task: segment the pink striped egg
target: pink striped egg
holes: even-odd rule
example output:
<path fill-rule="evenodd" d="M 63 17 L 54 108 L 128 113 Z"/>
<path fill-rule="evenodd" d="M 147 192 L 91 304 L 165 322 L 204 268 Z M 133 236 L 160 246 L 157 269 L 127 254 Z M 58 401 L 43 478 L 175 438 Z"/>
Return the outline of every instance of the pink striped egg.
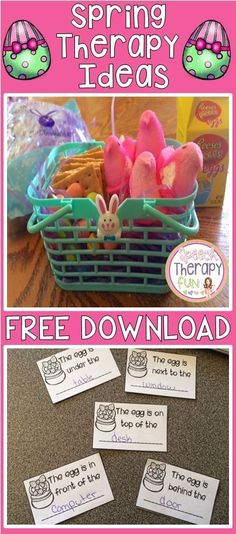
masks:
<path fill-rule="evenodd" d="M 8 74 L 15 79 L 24 80 L 34 79 L 43 75 L 50 68 L 51 57 L 48 45 L 40 31 L 31 22 L 24 20 L 17 20 L 9 28 L 5 37 L 2 53 L 4 66 Z"/>

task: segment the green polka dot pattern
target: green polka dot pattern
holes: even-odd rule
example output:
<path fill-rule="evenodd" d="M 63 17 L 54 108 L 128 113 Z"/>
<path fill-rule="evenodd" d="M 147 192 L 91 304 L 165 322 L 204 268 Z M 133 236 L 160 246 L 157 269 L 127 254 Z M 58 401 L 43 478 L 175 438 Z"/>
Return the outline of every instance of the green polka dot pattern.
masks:
<path fill-rule="evenodd" d="M 201 79 L 207 80 L 211 80 L 221 78 L 226 72 L 228 68 L 230 61 L 230 52 L 226 51 L 222 51 L 218 54 L 216 54 L 210 50 L 206 49 L 199 51 L 196 49 L 195 45 L 191 45 L 187 44 L 184 49 L 183 56 L 183 64 L 186 71 L 191 75 Z"/>
<path fill-rule="evenodd" d="M 11 76 L 16 79 L 25 80 L 33 79 L 42 75 L 49 69 L 50 65 L 50 54 L 49 49 L 47 45 L 39 45 L 36 51 L 32 51 L 28 49 L 23 50 L 19 53 L 15 54 L 11 51 L 7 51 L 3 52 L 3 62 L 7 72 Z"/>

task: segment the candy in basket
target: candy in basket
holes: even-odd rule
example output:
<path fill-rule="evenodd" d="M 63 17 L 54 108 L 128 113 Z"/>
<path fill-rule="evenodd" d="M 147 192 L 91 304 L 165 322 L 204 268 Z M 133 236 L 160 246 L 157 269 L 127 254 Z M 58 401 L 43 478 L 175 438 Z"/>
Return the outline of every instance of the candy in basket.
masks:
<path fill-rule="evenodd" d="M 175 141 L 166 142 L 160 123 L 153 112 L 147 111 L 141 116 L 136 143 L 132 138 L 118 138 L 113 134 L 105 143 L 93 142 L 77 144 L 67 144 L 54 148 L 46 162 L 42 174 L 35 177 L 28 191 L 28 195 L 34 207 L 34 211 L 27 227 L 32 234 L 40 230 L 53 272 L 59 286 L 65 289 L 78 290 L 145 292 L 163 293 L 169 290 L 165 278 L 165 264 L 170 252 L 188 236 L 193 236 L 198 230 L 198 223 L 193 203 L 197 192 L 197 175 L 202 165 L 202 155 L 198 146 L 192 143 L 176 147 Z"/>

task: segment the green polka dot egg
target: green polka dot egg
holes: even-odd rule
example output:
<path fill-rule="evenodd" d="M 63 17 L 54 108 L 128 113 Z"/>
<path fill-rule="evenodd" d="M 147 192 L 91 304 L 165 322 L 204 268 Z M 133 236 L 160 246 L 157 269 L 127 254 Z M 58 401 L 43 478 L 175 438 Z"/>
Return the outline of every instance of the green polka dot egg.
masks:
<path fill-rule="evenodd" d="M 18 20 L 12 24 L 8 30 L 4 41 L 3 50 L 3 63 L 8 74 L 15 79 L 24 80 L 34 79 L 41 76 L 49 69 L 51 60 L 49 48 L 43 36 L 33 24 L 24 20 Z"/>
<path fill-rule="evenodd" d="M 199 25 L 197 29 L 192 33 L 185 46 L 183 53 L 183 66 L 188 73 L 194 77 L 206 80 L 212 80 L 220 78 L 227 72 L 230 62 L 230 46 L 227 34 L 221 23 L 213 20 L 208 20 Z"/>

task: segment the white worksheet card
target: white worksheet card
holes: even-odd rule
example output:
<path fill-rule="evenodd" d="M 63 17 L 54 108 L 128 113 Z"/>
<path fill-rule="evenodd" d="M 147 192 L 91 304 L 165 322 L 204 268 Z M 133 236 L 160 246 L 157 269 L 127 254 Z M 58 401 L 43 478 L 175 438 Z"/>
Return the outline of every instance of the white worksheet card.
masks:
<path fill-rule="evenodd" d="M 187 398 L 196 399 L 196 357 L 176 354 L 166 353 L 140 349 L 128 349 L 126 372 L 125 391 L 128 392 L 162 396 Z"/>
<path fill-rule="evenodd" d="M 167 406 L 161 405 L 138 404 L 103 402 L 95 402 L 93 448 L 103 449 L 157 451 L 167 451 Z"/>
<path fill-rule="evenodd" d="M 23 481 L 35 523 L 41 525 L 51 524 L 54 525 L 80 514 L 102 505 L 114 499 L 101 459 L 100 454 L 95 454 L 67 465 L 39 475 L 25 481 Z"/>
<path fill-rule="evenodd" d="M 90 348 L 81 347 L 74 347 L 38 361 L 37 364 L 46 387 L 53 403 L 56 403 L 70 397 L 113 379 L 121 375 L 109 348 Z"/>
<path fill-rule="evenodd" d="M 141 483 L 137 502 L 137 506 L 195 524 L 210 524 L 214 504 L 219 484 L 219 480 L 156 460 L 149 459 L 146 464 Z"/>

